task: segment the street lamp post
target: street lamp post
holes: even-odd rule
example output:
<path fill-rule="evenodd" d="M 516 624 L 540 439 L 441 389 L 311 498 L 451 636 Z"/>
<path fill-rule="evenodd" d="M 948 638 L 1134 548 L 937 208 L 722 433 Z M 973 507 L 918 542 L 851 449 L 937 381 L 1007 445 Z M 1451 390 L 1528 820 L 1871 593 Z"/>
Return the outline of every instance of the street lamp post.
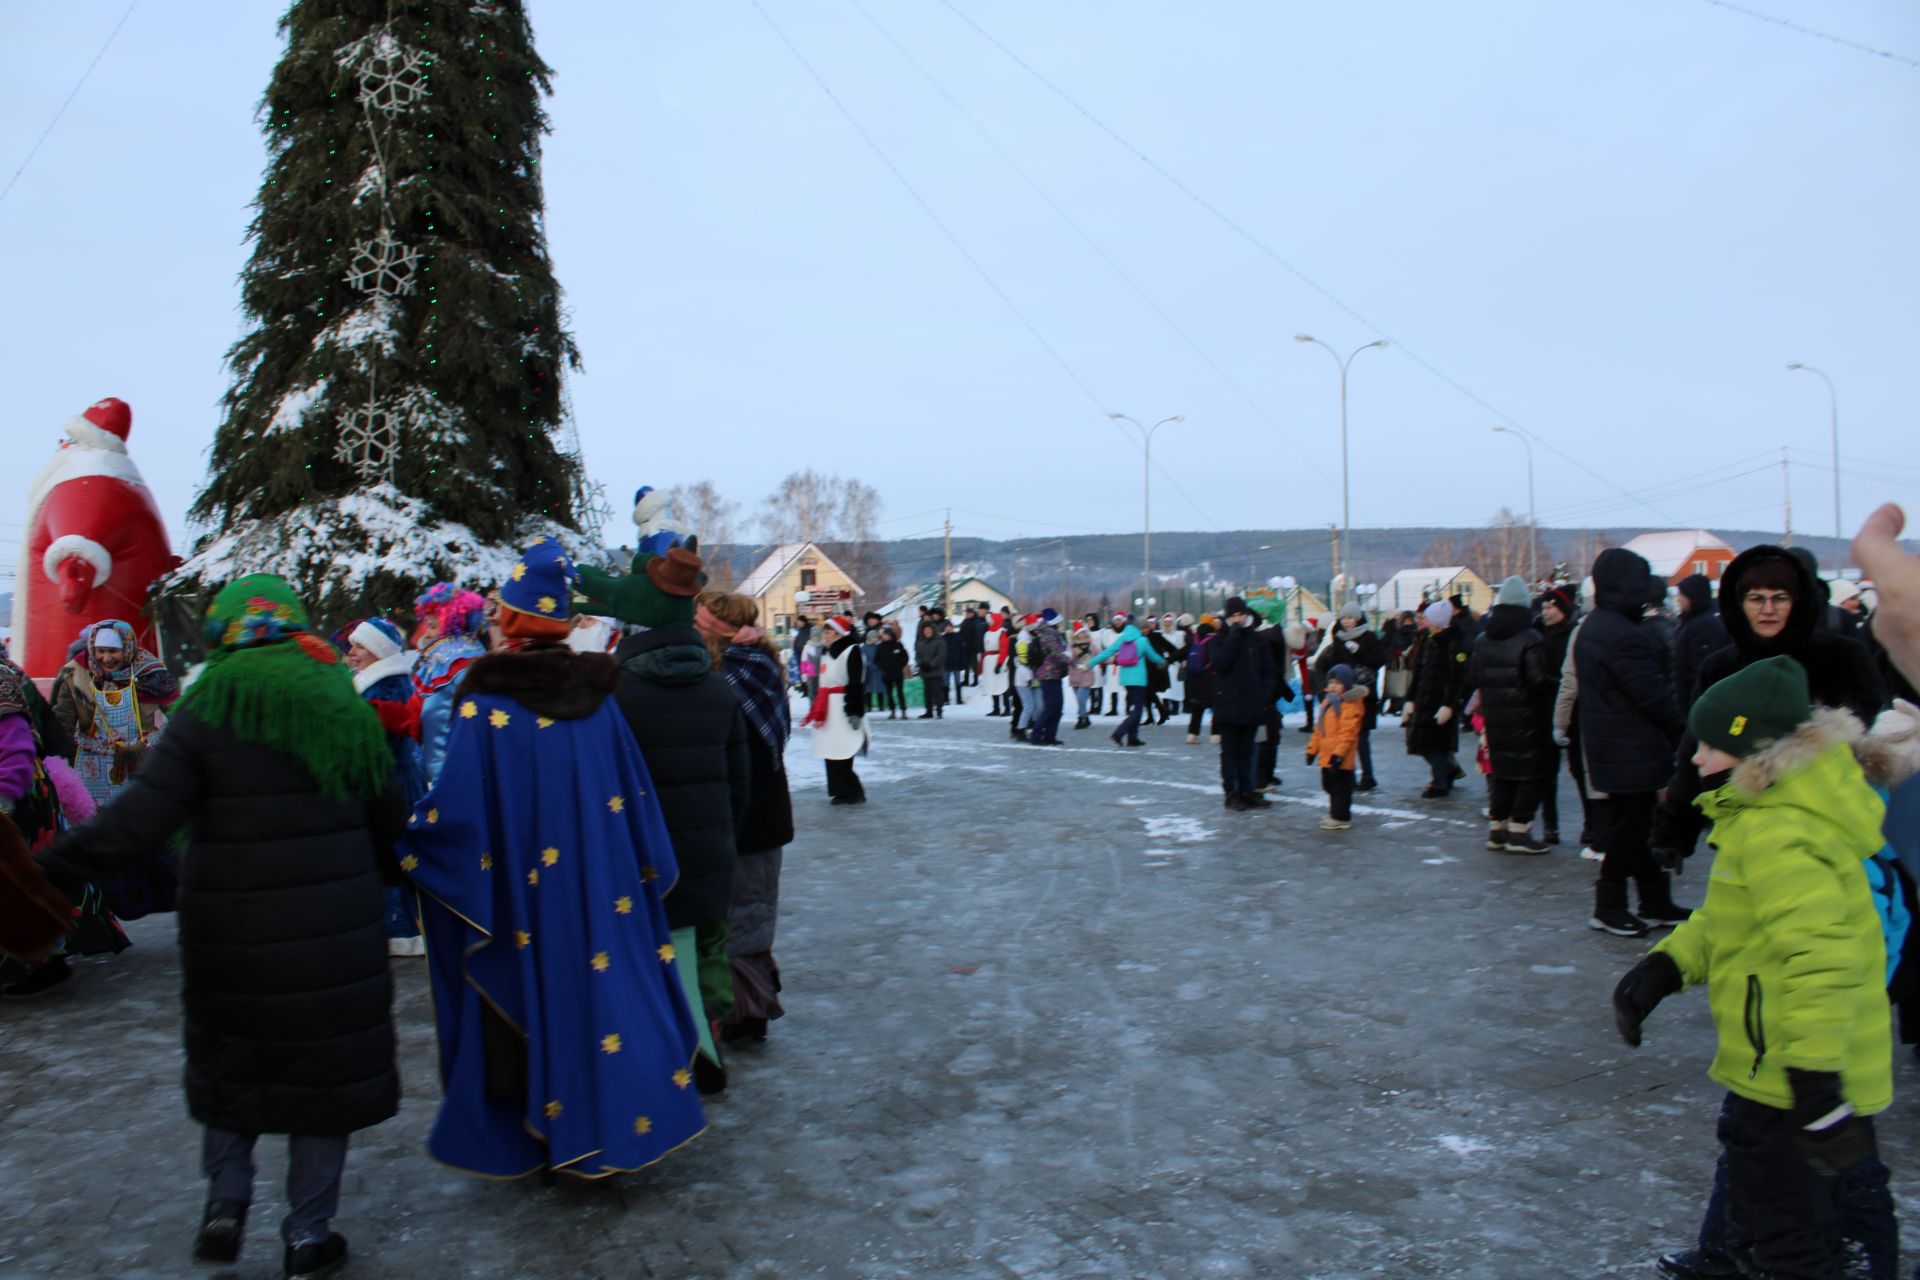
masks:
<path fill-rule="evenodd" d="M 1820 369 L 1800 362 L 1791 362 L 1786 366 L 1788 370 L 1803 370 L 1815 373 L 1825 381 L 1830 394 L 1830 420 L 1834 499 L 1834 535 L 1837 540 L 1842 538 L 1840 458 L 1837 413 L 1837 395 L 1832 379 Z"/>
<path fill-rule="evenodd" d="M 1127 422 L 1140 432 L 1143 451 L 1143 599 L 1152 596 L 1150 577 L 1150 450 L 1152 436 L 1160 426 L 1183 421 L 1183 415 L 1174 415 L 1156 422 L 1150 427 L 1145 427 L 1130 416 L 1120 413 L 1108 413 L 1109 419 Z"/>
<path fill-rule="evenodd" d="M 1364 350 L 1385 347 L 1389 344 L 1383 339 L 1374 341 L 1357 348 L 1343 360 L 1332 346 L 1308 334 L 1301 333 L 1294 336 L 1295 342 L 1315 344 L 1327 350 L 1338 366 L 1340 377 L 1340 413 L 1342 468 L 1342 504 L 1341 545 L 1335 567 L 1335 577 L 1342 593 L 1347 585 L 1339 581 L 1344 573 L 1344 563 L 1348 554 L 1349 528 L 1349 487 L 1347 409 L 1347 380 L 1348 368 L 1354 358 Z M 1333 602 L 1336 607 L 1343 601 L 1337 600 Z"/>
<path fill-rule="evenodd" d="M 1520 440 L 1526 450 L 1527 474 L 1529 546 L 1527 558 L 1530 580 L 1537 583 L 1539 579 L 1537 561 L 1538 531 L 1535 517 L 1533 460 L 1530 440 L 1526 433 L 1517 428 L 1496 425 L 1491 429 L 1496 433 L 1508 434 Z"/>

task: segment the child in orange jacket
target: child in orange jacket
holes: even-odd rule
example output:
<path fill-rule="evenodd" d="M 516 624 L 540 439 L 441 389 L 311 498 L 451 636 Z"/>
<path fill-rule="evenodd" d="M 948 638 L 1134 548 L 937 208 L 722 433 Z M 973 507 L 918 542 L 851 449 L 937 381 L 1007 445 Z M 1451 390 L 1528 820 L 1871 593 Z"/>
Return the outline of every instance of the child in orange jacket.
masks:
<path fill-rule="evenodd" d="M 1351 828 L 1351 803 L 1355 785 L 1354 759 L 1365 716 L 1365 690 L 1355 688 L 1357 676 L 1350 665 L 1337 663 L 1327 671 L 1320 717 L 1307 746 L 1306 763 L 1311 766 L 1317 760 L 1321 767 L 1322 788 L 1329 795 L 1330 811 L 1319 823 L 1323 830 L 1346 830 Z"/>

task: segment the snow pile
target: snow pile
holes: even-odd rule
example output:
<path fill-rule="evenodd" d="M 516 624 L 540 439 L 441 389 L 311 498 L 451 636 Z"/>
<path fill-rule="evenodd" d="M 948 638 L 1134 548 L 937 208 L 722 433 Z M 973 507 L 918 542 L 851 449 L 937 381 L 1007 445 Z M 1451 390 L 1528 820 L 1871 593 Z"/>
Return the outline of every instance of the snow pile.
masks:
<path fill-rule="evenodd" d="M 531 520 L 513 543 L 487 543 L 464 524 L 437 518 L 425 501 L 407 496 L 386 483 L 337 498 L 317 500 L 271 519 L 247 520 L 203 541 L 193 556 L 161 584 L 167 594 L 209 595 L 234 578 L 261 571 L 287 579 L 319 617 L 359 608 L 359 598 L 369 590 L 386 593 L 443 579 L 484 586 L 500 581 L 511 569 L 524 545 L 543 535 L 553 536 L 572 549 L 579 535 L 549 521 Z"/>
<path fill-rule="evenodd" d="M 323 377 L 312 384 L 291 389 L 282 397 L 265 429 L 265 435 L 298 430 L 304 425 L 309 410 L 326 396 L 330 379 Z"/>

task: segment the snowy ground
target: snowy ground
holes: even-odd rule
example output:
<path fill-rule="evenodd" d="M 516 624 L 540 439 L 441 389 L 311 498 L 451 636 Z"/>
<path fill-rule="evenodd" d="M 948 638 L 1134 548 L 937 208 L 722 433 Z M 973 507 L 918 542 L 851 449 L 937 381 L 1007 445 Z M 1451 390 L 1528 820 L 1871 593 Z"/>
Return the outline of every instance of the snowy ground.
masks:
<path fill-rule="evenodd" d="M 1647 1276 L 1653 1255 L 1690 1238 L 1711 1167 L 1717 1090 L 1703 1075 L 1713 1044 L 1703 994 L 1676 998 L 1656 1014 L 1645 1049 L 1628 1051 L 1613 1033 L 1607 993 L 1642 947 L 1586 929 L 1593 866 L 1566 849 L 1532 860 L 1484 852 L 1475 790 L 1438 804 L 1417 800 L 1421 772 L 1385 730 L 1377 747 L 1383 781 L 1346 834 L 1316 830 L 1323 803 L 1299 760 L 1305 737 L 1288 729 L 1279 806 L 1244 816 L 1220 807 L 1215 751 L 1173 726 L 1148 731 L 1146 750 L 1113 749 L 1108 718 L 1056 750 L 1024 747 L 973 704 L 936 723 L 877 721 L 865 808 L 831 809 L 803 739 L 793 751 L 798 839 L 788 854 L 780 946 L 789 1013 L 766 1045 L 731 1055 L 735 1087 L 710 1106 L 711 1131 L 662 1166 L 610 1184 L 487 1183 L 433 1165 L 419 1147 L 436 1103 L 430 1012 L 418 963 L 399 962 L 405 1101 L 400 1117 L 356 1140 L 339 1227 L 354 1241 L 353 1276 L 445 1277 L 1528 1277 Z M 137 923 L 133 952 L 92 963 L 53 997 L 0 1010 L 0 1277 L 277 1276 L 278 1149 L 262 1144 L 262 1186 L 244 1263 L 223 1273 L 187 1260 L 202 1191 L 178 1082 L 177 970 L 165 918 Z M 1901 1056 L 1901 1097 L 1881 1128 L 1903 1211 L 1920 1195 L 1912 1062 Z M 1677 896 L 1697 902 L 1705 869 L 1695 861 Z"/>

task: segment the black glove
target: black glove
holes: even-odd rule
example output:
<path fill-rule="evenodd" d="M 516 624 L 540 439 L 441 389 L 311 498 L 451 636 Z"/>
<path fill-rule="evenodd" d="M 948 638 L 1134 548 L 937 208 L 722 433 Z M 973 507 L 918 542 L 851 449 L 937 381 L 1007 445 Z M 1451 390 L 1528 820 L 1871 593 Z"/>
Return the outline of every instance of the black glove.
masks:
<path fill-rule="evenodd" d="M 1839 1073 L 1788 1069 L 1787 1074 L 1794 1101 L 1791 1115 L 1800 1151 L 1819 1174 L 1837 1178 L 1850 1166 L 1874 1153 L 1874 1145 L 1868 1127 L 1845 1100 Z"/>
<path fill-rule="evenodd" d="M 1662 870 L 1678 873 L 1684 860 L 1689 856 L 1690 850 L 1669 846 L 1656 845 L 1649 848 L 1650 856 Z"/>
<path fill-rule="evenodd" d="M 1622 977 L 1612 994 L 1616 1025 L 1624 1041 L 1633 1048 L 1641 1044 L 1641 1024 L 1665 997 L 1681 990 L 1684 984 L 1677 966 L 1665 953 L 1656 952 L 1646 956 Z"/>
<path fill-rule="evenodd" d="M 1337 770 L 1342 768 L 1343 762 L 1342 757 L 1337 755 L 1330 757 L 1329 767 Z"/>

